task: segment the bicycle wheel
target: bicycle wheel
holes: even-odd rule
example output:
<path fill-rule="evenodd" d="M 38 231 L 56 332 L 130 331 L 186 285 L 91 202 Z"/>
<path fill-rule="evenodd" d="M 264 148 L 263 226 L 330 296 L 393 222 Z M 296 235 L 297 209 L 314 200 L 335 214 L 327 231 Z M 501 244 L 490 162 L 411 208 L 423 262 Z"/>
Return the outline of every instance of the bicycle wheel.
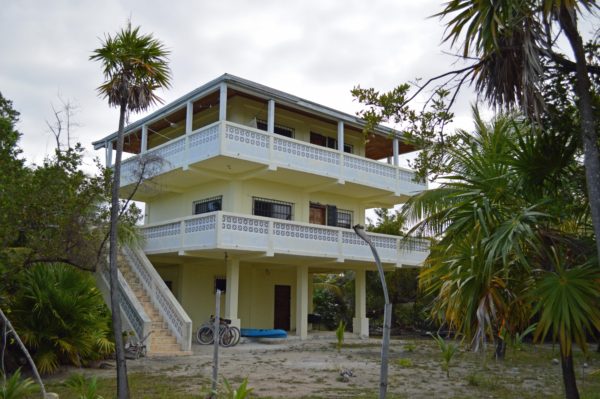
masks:
<path fill-rule="evenodd" d="M 238 327 L 233 326 L 231 327 L 230 328 L 234 335 L 234 341 L 231 346 L 234 346 L 238 344 L 240 340 L 241 334 L 241 333 Z"/>
<path fill-rule="evenodd" d="M 207 326 L 203 326 L 198 330 L 197 335 L 197 342 L 200 344 L 206 345 L 214 343 L 213 342 L 213 330 L 211 327 Z"/>
<path fill-rule="evenodd" d="M 224 347 L 230 347 L 232 344 L 235 338 L 232 332 L 228 326 L 226 326 L 221 329 L 220 338 L 220 345 Z"/>

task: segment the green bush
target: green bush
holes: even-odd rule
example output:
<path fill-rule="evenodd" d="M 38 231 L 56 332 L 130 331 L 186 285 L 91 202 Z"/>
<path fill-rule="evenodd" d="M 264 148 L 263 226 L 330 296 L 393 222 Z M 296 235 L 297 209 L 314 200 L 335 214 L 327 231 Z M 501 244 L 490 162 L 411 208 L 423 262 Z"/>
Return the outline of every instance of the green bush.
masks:
<path fill-rule="evenodd" d="M 29 378 L 21 379 L 20 368 L 14 372 L 12 376 L 6 380 L 0 389 L 0 399 L 22 399 L 30 397 L 38 389 L 34 381 Z"/>
<path fill-rule="evenodd" d="M 114 345 L 110 338 L 110 315 L 92 275 L 63 264 L 39 264 L 24 273 L 20 290 L 16 294 L 12 309 L 15 327 L 25 344 L 30 350 L 41 373 L 51 373 L 57 370 L 60 364 L 86 365 L 88 361 L 100 359 L 113 352 Z"/>

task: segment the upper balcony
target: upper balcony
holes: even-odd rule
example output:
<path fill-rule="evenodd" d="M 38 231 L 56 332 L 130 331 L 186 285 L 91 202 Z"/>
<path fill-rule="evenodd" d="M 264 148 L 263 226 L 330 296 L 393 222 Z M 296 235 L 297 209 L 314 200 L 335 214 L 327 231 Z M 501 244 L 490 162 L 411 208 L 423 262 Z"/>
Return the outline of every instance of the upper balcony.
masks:
<path fill-rule="evenodd" d="M 160 187 L 160 190 L 140 190 L 135 198 L 141 200 L 161 192 L 179 192 L 215 179 L 241 179 L 256 178 L 305 188 L 311 191 L 324 191 L 356 198 L 375 206 L 389 206 L 402 202 L 406 197 L 426 189 L 427 184 L 414 181 L 414 171 L 399 166 L 399 155 L 415 149 L 404 142 L 397 132 L 385 127 L 377 127 L 366 136 L 363 132 L 364 122 L 356 117 L 229 75 L 224 75 L 128 127 L 125 131 L 124 151 L 133 155 L 122 163 L 121 185 L 126 191 L 139 179 L 141 166 L 149 159 L 160 161 L 144 173 L 153 176 L 152 183 L 144 187 Z M 94 143 L 96 149 L 105 148 L 108 167 L 111 163 L 116 141 L 116 133 Z M 387 163 L 380 161 L 387 158 Z"/>
<path fill-rule="evenodd" d="M 376 188 L 390 192 L 395 196 L 411 195 L 426 189 L 426 184 L 414 182 L 414 172 L 407 169 L 293 139 L 230 122 L 226 121 L 214 123 L 156 147 L 146 152 L 144 156 L 161 160 L 151 172 L 158 176 L 172 174 L 168 180 L 179 182 L 179 186 L 185 184 L 185 179 L 179 181 L 173 172 L 177 170 L 184 172 L 196 168 L 202 163 L 201 168 L 214 173 L 231 174 L 250 173 L 257 171 L 271 172 L 281 169 L 320 176 L 333 180 L 339 184 L 353 183 L 357 185 Z M 121 172 L 121 186 L 127 186 L 136 182 L 139 175 L 140 159 L 139 155 L 123 161 Z M 219 157 L 227 157 L 226 161 Z"/>

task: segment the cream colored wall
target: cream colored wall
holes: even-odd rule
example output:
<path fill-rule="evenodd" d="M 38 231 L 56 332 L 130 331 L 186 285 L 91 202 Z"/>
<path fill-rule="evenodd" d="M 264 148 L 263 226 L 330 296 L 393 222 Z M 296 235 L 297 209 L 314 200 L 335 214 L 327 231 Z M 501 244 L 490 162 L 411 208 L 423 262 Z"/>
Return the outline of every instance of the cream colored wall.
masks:
<path fill-rule="evenodd" d="M 296 288 L 296 271 L 294 267 L 288 267 L 277 265 L 268 266 L 243 262 L 240 263 L 238 317 L 243 328 L 273 328 L 274 316 L 274 285 L 289 285 L 291 289 L 290 317 L 291 329 L 295 330 Z M 224 261 L 197 260 L 199 261 L 175 266 L 160 266 L 156 268 L 163 279 L 168 280 L 176 273 L 178 277 L 177 292 L 177 298 L 192 320 L 194 333 L 215 311 L 215 302 L 214 281 L 217 276 L 226 277 L 226 269 Z M 225 293 L 221 298 L 221 315 L 225 315 Z"/>
<path fill-rule="evenodd" d="M 270 266 L 260 265 L 248 263 L 240 263 L 240 283 L 238 316 L 241 320 L 242 327 L 247 328 L 273 328 L 274 318 L 274 295 L 275 285 L 288 285 L 291 287 L 290 320 L 291 331 L 295 329 L 296 290 L 296 270 L 292 267 L 284 267 L 276 265 Z"/>
<path fill-rule="evenodd" d="M 182 193 L 167 193 L 149 201 L 146 204 L 147 223 L 149 224 L 178 218 L 191 216 L 193 213 L 193 202 L 204 199 L 216 196 L 223 195 L 224 202 L 223 206 L 224 210 L 232 209 L 233 198 L 236 196 L 231 191 L 232 182 L 222 181 L 213 181 L 215 182 L 206 183 L 199 186 L 193 187 L 189 191 Z"/>
<path fill-rule="evenodd" d="M 146 202 L 146 211 L 148 224 L 190 216 L 193 214 L 193 202 L 207 198 L 223 195 L 223 210 L 231 212 L 246 214 L 252 214 L 252 207 L 253 197 L 258 197 L 294 203 L 293 220 L 309 223 L 309 205 L 311 201 L 327 205 L 334 205 L 339 208 L 354 211 L 354 223 L 364 220 L 364 210 L 359 201 L 340 195 L 321 193 L 307 193 L 297 187 L 255 179 L 249 180 L 218 181 L 197 186 L 182 194 L 166 194 Z"/>
<path fill-rule="evenodd" d="M 302 115 L 278 108 L 276 102 L 275 109 L 275 124 L 289 127 L 294 129 L 294 138 L 301 141 L 310 142 L 310 131 L 337 139 L 337 124 L 331 123 L 326 123 L 320 120 Z M 248 126 L 252 126 L 255 119 L 267 121 L 267 101 L 260 102 L 238 96 L 228 99 L 227 119 L 233 122 Z M 353 154 L 361 156 L 365 155 L 365 147 L 364 136 L 360 133 L 346 130 L 344 139 L 345 143 L 353 146 Z"/>
<path fill-rule="evenodd" d="M 180 266 L 181 276 L 180 303 L 193 321 L 193 331 L 196 331 L 211 315 L 215 313 L 215 297 L 214 284 L 216 276 L 223 277 L 227 274 L 224 262 L 199 261 L 196 263 L 184 264 Z M 221 297 L 221 314 L 224 315 L 225 297 L 224 293 Z"/>
<path fill-rule="evenodd" d="M 181 301 L 181 291 L 182 287 L 181 270 L 181 266 L 177 265 L 166 265 L 154 264 L 155 268 L 163 280 L 167 281 L 171 281 L 172 285 L 172 292 L 175 297 L 178 301 Z"/>

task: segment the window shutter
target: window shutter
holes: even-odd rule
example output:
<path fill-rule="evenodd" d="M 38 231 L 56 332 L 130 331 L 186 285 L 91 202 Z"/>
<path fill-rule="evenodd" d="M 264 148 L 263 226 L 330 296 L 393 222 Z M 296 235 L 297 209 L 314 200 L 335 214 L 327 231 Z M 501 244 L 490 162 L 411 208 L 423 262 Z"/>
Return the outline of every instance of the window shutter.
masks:
<path fill-rule="evenodd" d="M 333 205 L 327 205 L 327 225 L 330 226 L 337 226 L 337 207 Z"/>

